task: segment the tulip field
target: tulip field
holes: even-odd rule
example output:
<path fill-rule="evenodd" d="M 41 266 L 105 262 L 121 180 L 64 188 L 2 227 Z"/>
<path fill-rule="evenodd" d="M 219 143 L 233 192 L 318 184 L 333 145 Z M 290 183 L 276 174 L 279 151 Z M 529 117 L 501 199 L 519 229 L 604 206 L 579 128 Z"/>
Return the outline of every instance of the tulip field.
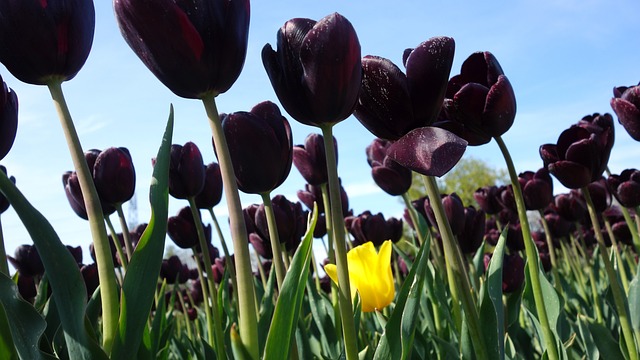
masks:
<path fill-rule="evenodd" d="M 453 68 L 456 43 L 450 36 L 431 37 L 404 51 L 401 65 L 381 56 L 363 55 L 356 27 L 337 11 L 317 20 L 300 17 L 286 21 L 259 55 L 278 102 L 266 100 L 229 113 L 219 112 L 217 102 L 234 84 L 243 70 L 249 40 L 250 0 L 113 0 L 113 10 L 123 39 L 152 74 L 177 97 L 201 102 L 212 135 L 208 147 L 174 141 L 174 129 L 181 125 L 171 106 L 155 158 L 149 196 L 151 217 L 139 226 L 129 226 L 124 206 L 134 198 L 137 175 L 133 159 L 127 147 L 84 150 L 62 87 L 80 72 L 92 48 L 96 16 L 93 0 L 0 0 L 0 63 L 19 81 L 49 90 L 75 168 L 61 177 L 69 207 L 91 229 L 90 265 L 80 247 L 66 246 L 50 222 L 21 191 L 10 170 L 0 165 L 0 213 L 12 207 L 32 240 L 13 251 L 0 239 L 0 359 L 480 359 L 640 359 L 640 170 L 626 169 L 616 174 L 608 167 L 616 136 L 640 140 L 640 86 L 615 86 L 610 99 L 611 112 L 587 114 L 553 137 L 557 141 L 539 146 L 540 169 L 517 169 L 504 136 L 516 122 L 516 95 L 507 74 L 492 51 L 478 51 L 467 56 L 459 70 Z M 352 116 L 376 138 L 364 151 L 376 186 L 405 206 L 402 219 L 368 211 L 354 213 L 337 169 L 339 142 L 334 136 L 334 126 Z M 498 147 L 508 174 L 508 183 L 475 183 L 472 203 L 465 203 L 456 192 L 442 193 L 438 180 L 454 169 L 468 148 L 488 144 Z M 0 76 L 0 160 L 10 153 L 22 119 L 18 111 L 19 96 Z M 294 171 L 307 182 L 295 200 L 280 194 L 278 189 Z M 315 128 L 302 144 L 293 144 L 293 121 Z M 239 193 L 256 195 L 262 202 L 243 207 Z M 215 213 L 224 197 L 228 213 L 228 227 Z M 169 198 L 185 203 L 177 214 L 169 214 Z M 166 244 L 175 245 L 186 257 L 164 255 Z M 217 161 L 205 163 L 203 152 L 214 153 Z M 554 178 L 567 192 L 554 191 Z M 616 121 L 627 131 L 613 133 Z M 327 250 L 320 258 L 317 247 Z"/>

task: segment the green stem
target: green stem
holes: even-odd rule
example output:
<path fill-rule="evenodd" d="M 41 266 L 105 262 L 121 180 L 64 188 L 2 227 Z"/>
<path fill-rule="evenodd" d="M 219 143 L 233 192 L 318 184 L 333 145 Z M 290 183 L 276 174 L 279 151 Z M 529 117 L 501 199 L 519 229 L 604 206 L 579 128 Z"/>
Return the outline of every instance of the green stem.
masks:
<path fill-rule="evenodd" d="M 278 289 L 282 290 L 283 283 L 286 272 L 282 257 L 282 251 L 280 245 L 279 235 L 274 211 L 269 192 L 261 194 L 265 210 L 265 214 L 267 221 L 270 240 L 273 256 L 273 263 L 276 273 L 276 278 L 278 286 Z"/>
<path fill-rule="evenodd" d="M 215 335 L 216 349 L 218 354 L 226 354 L 223 329 L 222 328 L 218 303 L 218 293 L 216 285 L 214 281 L 212 269 L 211 259 L 208 247 L 208 243 L 206 239 L 202 222 L 200 212 L 195 203 L 195 197 L 191 197 L 186 200 L 188 200 L 190 208 L 195 224 L 200 246 L 201 248 L 204 269 L 207 277 L 207 281 L 211 302 L 211 306 L 213 318 L 213 324 L 215 328 Z M 212 337 L 210 333 L 209 339 L 211 342 Z"/>
<path fill-rule="evenodd" d="M 632 218 L 627 208 L 623 206 L 619 206 L 624 217 L 630 232 L 631 232 L 633 244 L 637 253 L 640 253 L 640 237 L 638 227 Z M 636 216 L 636 221 L 639 218 Z"/>
<path fill-rule="evenodd" d="M 604 217 L 604 223 L 612 245 L 612 250 L 616 259 L 616 263 L 617 267 L 626 297 L 628 295 L 629 287 L 629 281 L 627 276 L 625 264 L 620 253 L 620 250 L 611 226 L 610 222 Z"/>
<path fill-rule="evenodd" d="M 424 176 L 425 183 L 431 207 L 433 210 L 441 237 L 448 271 L 448 277 L 452 292 L 454 305 L 460 301 L 463 309 L 476 355 L 478 359 L 488 359 L 487 351 L 483 336 L 478 313 L 472 295 L 470 281 L 456 240 L 454 236 L 445 212 L 435 178 L 431 176 Z"/>
<path fill-rule="evenodd" d="M 555 249 L 552 238 L 551 232 L 543 212 L 542 210 L 539 210 L 540 217 L 543 227 L 545 234 L 546 241 L 552 266 L 552 271 L 554 279 L 554 283 L 556 290 L 561 297 L 563 297 L 563 291 L 559 276 L 557 259 Z"/>
<path fill-rule="evenodd" d="M 2 273 L 8 276 L 9 276 L 9 270 L 7 261 L 7 257 L 4 242 L 4 237 L 2 229 L 2 225 L 0 221 L 0 273 Z"/>
<path fill-rule="evenodd" d="M 124 253 L 123 254 L 122 248 L 120 245 L 119 239 L 111 221 L 109 216 L 105 216 L 104 220 L 111 234 L 116 252 L 119 258 L 125 273 L 128 266 L 128 262 L 127 258 Z"/>
<path fill-rule="evenodd" d="M 79 181 L 86 208 L 96 256 L 96 260 L 100 282 L 102 310 L 103 342 L 103 348 L 109 354 L 118 328 L 119 310 L 118 291 L 116 283 L 114 266 L 100 203 L 94 183 L 87 163 L 69 110 L 61 86 L 62 79 L 54 79 L 47 85 L 59 116 L 72 159 Z"/>
<path fill-rule="evenodd" d="M 601 257 L 604 264 L 609 281 L 620 324 L 622 330 L 629 355 L 630 360 L 638 360 L 638 351 L 635 344 L 634 335 L 631 326 L 627 310 L 627 299 L 622 289 L 616 273 L 609 259 L 609 256 L 601 230 L 593 202 L 587 187 L 586 186 L 581 189 L 586 202 L 595 235 L 599 245 Z"/>
<path fill-rule="evenodd" d="M 193 254 L 196 264 L 202 292 L 203 294 L 203 306 L 205 314 L 208 336 L 207 340 L 209 344 L 215 344 L 215 339 L 214 335 L 215 333 L 215 327 L 211 308 L 211 304 L 209 301 L 209 290 L 208 283 L 204 276 L 205 272 L 201 263 L 200 258 L 201 254 L 196 251 L 195 245 L 192 249 Z"/>
<path fill-rule="evenodd" d="M 219 239 L 224 253 L 225 259 L 230 261 L 231 257 L 225 239 L 218 221 L 212 208 L 208 208 L 209 212 L 212 219 Z M 235 305 L 236 307 L 238 302 L 237 293 L 237 281 L 235 269 L 232 265 L 228 267 L 232 283 L 233 297 L 235 301 Z"/>
<path fill-rule="evenodd" d="M 320 185 L 322 196 L 323 205 L 325 213 L 325 221 L 328 240 L 329 244 L 327 254 L 328 254 L 328 258 L 331 263 L 335 263 L 335 254 L 333 242 L 332 219 L 331 209 L 330 204 L 330 198 L 329 191 L 327 182 Z"/>
<path fill-rule="evenodd" d="M 125 244 L 126 254 L 129 261 L 132 256 L 133 252 L 132 243 L 129 228 L 122 208 L 122 204 L 117 204 L 115 205 L 119 220 Z"/>
<path fill-rule="evenodd" d="M 329 193 L 330 197 L 329 202 L 331 214 L 331 225 L 333 237 L 338 277 L 339 301 L 346 358 L 348 360 L 357 360 L 358 356 L 356 331 L 353 316 L 353 312 L 347 258 L 347 248 L 345 238 L 345 229 L 340 192 L 340 187 L 337 169 L 337 159 L 333 141 L 332 124 L 321 126 L 325 148 L 326 157 L 329 182 Z"/>
<path fill-rule="evenodd" d="M 501 137 L 497 136 L 495 139 L 502 153 L 509 171 L 510 178 L 516 203 L 524 241 L 528 272 L 530 276 L 532 289 L 538 318 L 540 322 L 548 356 L 550 360 L 555 360 L 559 358 L 556 346 L 556 341 L 549 323 L 548 317 L 540 280 L 539 259 L 535 245 L 532 238 L 523 197 L 517 173 L 514 166 L 513 161 L 507 148 Z"/>
<path fill-rule="evenodd" d="M 419 217 L 420 215 L 414 207 L 409 196 L 408 191 L 401 195 L 404 202 L 408 212 L 410 216 L 410 218 L 414 225 L 414 229 L 418 237 L 419 245 L 423 244 L 425 241 L 425 234 L 421 230 L 419 225 L 420 223 Z"/>
<path fill-rule="evenodd" d="M 214 96 L 208 95 L 202 98 L 212 132 L 215 149 L 220 167 L 230 219 L 230 227 L 233 244 L 237 279 L 239 330 L 241 341 L 252 359 L 258 359 L 259 355 L 258 336 L 255 289 L 248 244 L 248 238 L 236 181 L 226 139 L 223 132 Z"/>

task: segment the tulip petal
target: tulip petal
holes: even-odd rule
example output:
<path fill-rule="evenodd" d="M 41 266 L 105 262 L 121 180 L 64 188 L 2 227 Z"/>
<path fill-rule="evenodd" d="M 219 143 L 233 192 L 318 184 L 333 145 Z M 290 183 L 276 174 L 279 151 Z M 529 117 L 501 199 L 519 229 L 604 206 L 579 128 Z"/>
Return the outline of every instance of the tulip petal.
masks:
<path fill-rule="evenodd" d="M 493 137 L 502 136 L 513 124 L 516 113 L 516 101 L 513 89 L 509 81 L 506 76 L 500 75 L 497 82 L 491 87 L 487 96 L 484 111 L 482 128 Z"/>
<path fill-rule="evenodd" d="M 552 174 L 566 187 L 570 189 L 578 189 L 588 185 L 591 181 L 591 172 L 589 168 L 581 164 L 569 161 L 559 161 L 549 165 L 548 168 L 551 174 Z"/>
<path fill-rule="evenodd" d="M 628 101 L 621 98 L 616 98 L 611 100 L 610 104 L 613 109 L 617 114 L 619 123 L 622 124 L 625 129 L 634 140 L 640 141 L 640 110 L 632 103 Z"/>
<path fill-rule="evenodd" d="M 456 118 L 472 131 L 482 133 L 486 133 L 486 131 L 483 127 L 482 117 L 485 110 L 485 105 L 489 92 L 489 88 L 477 83 L 468 83 L 463 86 L 455 95 L 453 99 L 453 104 L 456 114 Z"/>
<path fill-rule="evenodd" d="M 467 142 L 459 137 L 450 132 L 443 129 L 432 127 L 424 127 L 413 130 L 391 145 L 387 151 L 387 155 L 401 165 L 412 170 L 428 176 L 442 176 L 448 172 L 461 158 L 467 146 Z"/>

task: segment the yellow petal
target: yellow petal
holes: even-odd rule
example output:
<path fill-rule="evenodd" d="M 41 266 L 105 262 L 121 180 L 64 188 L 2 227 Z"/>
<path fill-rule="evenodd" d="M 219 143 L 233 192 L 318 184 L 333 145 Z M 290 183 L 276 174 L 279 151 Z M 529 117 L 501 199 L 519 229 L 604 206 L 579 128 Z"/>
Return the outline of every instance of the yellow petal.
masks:
<path fill-rule="evenodd" d="M 338 275 L 337 274 L 337 266 L 334 264 L 328 264 L 324 266 L 325 273 L 329 276 L 334 283 L 339 285 Z M 351 298 L 353 299 L 355 296 L 356 292 L 356 288 L 350 278 L 350 286 Z"/>

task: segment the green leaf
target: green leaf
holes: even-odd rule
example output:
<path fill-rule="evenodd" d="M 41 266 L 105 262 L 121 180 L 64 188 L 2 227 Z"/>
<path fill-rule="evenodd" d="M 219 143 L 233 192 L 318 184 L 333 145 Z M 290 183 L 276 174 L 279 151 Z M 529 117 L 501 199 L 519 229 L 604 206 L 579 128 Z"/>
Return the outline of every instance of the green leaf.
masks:
<path fill-rule="evenodd" d="M 86 288 L 78 266 L 71 254 L 63 244 L 46 218 L 32 206 L 14 184 L 7 177 L 4 173 L 0 171 L 0 190 L 12 206 L 25 226 L 39 253 L 52 289 L 52 295 L 55 299 L 70 359 L 107 359 L 106 355 L 100 347 L 88 334 L 85 327 Z"/>
<path fill-rule="evenodd" d="M 486 283 L 480 301 L 480 322 L 485 330 L 482 332 L 487 349 L 489 358 L 503 359 L 505 355 L 504 342 L 505 331 L 504 326 L 504 307 L 502 299 L 503 265 L 504 248 L 506 241 L 507 230 L 506 226 L 499 238 L 498 242 L 495 248 L 488 267 L 486 277 Z"/>
<path fill-rule="evenodd" d="M 420 301 L 423 294 L 424 275 L 427 271 L 427 267 L 429 260 L 430 237 L 423 243 L 409 272 L 398 294 L 395 307 L 386 325 L 375 352 L 374 359 L 408 359 L 411 353 L 415 330 L 420 317 L 419 315 Z"/>
<path fill-rule="evenodd" d="M 274 311 L 274 306 L 273 302 L 276 282 L 276 275 L 275 271 L 270 271 L 269 276 L 264 294 L 262 298 L 259 313 L 258 327 L 259 345 L 259 350 L 263 353 L 266 342 L 266 338 Z"/>
<path fill-rule="evenodd" d="M 609 329 L 608 329 L 603 325 L 591 320 L 588 320 L 588 327 L 594 341 L 598 349 L 602 359 L 623 359 L 625 358 L 620 350 L 619 342 L 614 339 Z"/>
<path fill-rule="evenodd" d="M 125 359 L 133 354 L 137 354 L 154 298 L 164 250 L 164 243 L 166 235 L 168 214 L 168 184 L 169 162 L 174 120 L 173 106 L 171 106 L 167 125 L 154 167 L 150 190 L 151 218 L 132 256 L 122 285 L 121 302 L 121 309 L 118 332 L 113 345 L 112 354 L 112 359 Z"/>
<path fill-rule="evenodd" d="M 314 206 L 313 217 L 302 242 L 295 254 L 286 275 L 277 301 L 273 318 L 268 334 L 264 352 L 263 360 L 284 359 L 288 359 L 293 337 L 294 338 L 308 277 L 310 266 L 313 237 L 313 233 L 317 220 L 318 215 L 316 206 Z"/>
<path fill-rule="evenodd" d="M 589 328 L 589 325 L 587 317 L 579 314 L 577 323 L 579 332 L 583 347 L 585 351 L 586 358 L 590 360 L 596 360 L 600 358 L 598 349 L 594 341 L 593 337 Z"/>
<path fill-rule="evenodd" d="M 628 299 L 629 309 L 629 314 L 631 321 L 633 330 L 638 334 L 640 331 L 640 269 L 638 269 L 635 276 L 629 285 Z"/>
<path fill-rule="evenodd" d="M 10 360 L 18 360 L 18 355 L 17 350 L 14 344 L 11 332 L 11 328 L 3 305 L 0 302 L 0 358 Z"/>

